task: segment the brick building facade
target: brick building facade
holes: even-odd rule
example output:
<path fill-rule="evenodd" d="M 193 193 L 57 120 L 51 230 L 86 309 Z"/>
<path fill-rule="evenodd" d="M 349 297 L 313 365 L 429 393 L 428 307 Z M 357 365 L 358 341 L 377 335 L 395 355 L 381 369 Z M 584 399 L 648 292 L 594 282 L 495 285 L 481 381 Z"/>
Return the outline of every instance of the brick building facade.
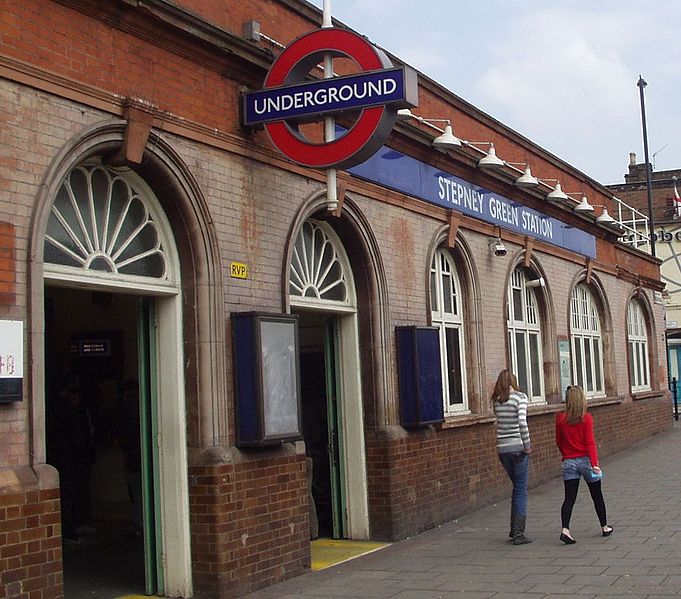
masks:
<path fill-rule="evenodd" d="M 664 291 L 665 321 L 670 386 L 673 379 L 681 380 L 681 201 L 676 201 L 681 195 L 678 181 L 681 177 L 681 169 L 657 171 L 651 168 L 651 199 L 653 210 L 653 230 L 655 238 L 655 256 L 661 260 L 660 270 L 662 282 L 666 285 Z M 608 185 L 609 189 L 624 202 L 645 215 L 649 213 L 646 172 L 645 164 L 638 164 L 635 152 L 629 154 L 630 159 L 624 183 Z M 681 389 L 677 389 L 677 400 L 681 402 Z"/>
<path fill-rule="evenodd" d="M 472 144 L 446 153 L 432 148 L 433 128 L 417 121 L 398 121 L 376 161 L 339 173 L 341 205 L 329 210 L 324 172 L 295 165 L 274 149 L 264 131 L 240 126 L 239 107 L 243 89 L 259 89 L 279 46 L 321 25 L 320 11 L 299 0 L 184 0 L 178 1 L 6 0 L 0 13 L 0 320 L 23 323 L 23 399 L 0 404 L 0 597 L 59 598 L 85 559 L 104 577 L 114 574 L 129 584 L 126 590 L 175 597 L 233 597 L 301 573 L 309 567 L 311 518 L 318 519 L 320 534 L 353 539 L 400 540 L 510 493 L 494 449 L 494 419 L 489 397 L 500 369 L 518 370 L 532 400 L 529 422 L 533 443 L 531 484 L 557 476 L 559 459 L 553 438 L 553 419 L 567 382 L 586 386 L 603 457 L 670 426 L 659 262 L 618 242 L 616 230 L 572 211 L 575 200 L 548 201 L 549 185 L 519 188 L 513 163 L 528 163 L 543 181 L 559 180 L 564 189 L 583 189 L 593 205 L 612 205 L 609 190 L 419 73 L 419 115 L 451 119 L 460 139 L 490 140 L 507 163 L 494 172 L 477 167 L 482 154 Z M 298 315 L 303 439 L 261 448 L 238 447 L 231 314 L 250 312 Z M 436 326 L 442 341 L 444 423 L 415 429 L 401 426 L 396 326 Z M 96 458 L 85 465 L 89 505 L 74 511 L 100 529 L 93 545 L 63 545 L 66 469 L 59 469 L 63 388 L 76 388 L 91 420 Z M 138 382 L 142 407 L 127 408 L 121 392 L 128 381 Z M 267 38 L 246 39 L 243 25 L 256 19 Z M 439 184 L 440 202 L 423 191 L 431 173 Z M 102 563 L 99 548 L 131 547 Z M 141 454 L 141 480 L 126 458 Z M 247 267 L 246 279 L 235 275 L 231 263 Z M 641 357 L 635 364 L 626 358 L 635 345 Z M 327 290 L 318 274 L 336 277 Z M 131 417 L 139 433 L 127 439 Z"/>

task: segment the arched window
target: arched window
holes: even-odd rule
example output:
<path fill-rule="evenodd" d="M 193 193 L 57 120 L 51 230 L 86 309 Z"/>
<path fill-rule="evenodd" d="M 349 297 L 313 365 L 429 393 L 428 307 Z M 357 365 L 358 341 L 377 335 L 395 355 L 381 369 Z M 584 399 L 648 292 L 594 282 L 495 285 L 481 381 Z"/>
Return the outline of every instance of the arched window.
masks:
<path fill-rule="evenodd" d="M 331 227 L 324 223 L 309 219 L 303 225 L 294 244 L 289 271 L 289 297 L 292 305 L 333 309 L 340 311 L 356 311 L 356 297 L 349 262 L 342 244 Z"/>
<path fill-rule="evenodd" d="M 436 252 L 431 266 L 430 281 L 432 324 L 439 328 L 441 355 L 441 365 L 443 377 L 443 398 L 445 416 L 468 411 L 468 401 L 466 389 L 464 323 L 463 304 L 460 284 L 456 266 L 449 252 L 441 249 Z"/>
<path fill-rule="evenodd" d="M 168 248 L 173 246 L 165 236 L 170 227 L 165 216 L 158 207 L 155 196 L 142 179 L 128 169 L 116 169 L 94 163 L 79 165 L 71 170 L 60 187 L 53 203 L 47 225 L 44 247 L 45 278 L 58 280 L 85 281 L 90 284 L 100 281 L 111 286 L 149 286 L 159 289 L 175 287 L 173 261 L 168 254 Z"/>
<path fill-rule="evenodd" d="M 537 299 L 534 288 L 527 286 L 529 282 L 524 270 L 516 267 L 511 276 L 511 281 L 508 290 L 508 304 L 507 327 L 511 369 L 516 374 L 520 388 L 526 392 L 531 401 L 544 401 L 543 363 L 542 352 L 541 325 Z"/>
<path fill-rule="evenodd" d="M 597 305 L 590 290 L 586 284 L 581 283 L 574 287 L 571 298 L 571 337 L 573 372 L 573 379 L 577 385 L 581 386 L 589 397 L 604 394 L 603 347 L 601 332 L 601 321 Z"/>
<path fill-rule="evenodd" d="M 643 309 L 640 301 L 634 298 L 629 302 L 627 316 L 628 347 L 630 379 L 632 392 L 646 390 L 650 389 L 650 378 L 648 344 L 648 331 Z"/>

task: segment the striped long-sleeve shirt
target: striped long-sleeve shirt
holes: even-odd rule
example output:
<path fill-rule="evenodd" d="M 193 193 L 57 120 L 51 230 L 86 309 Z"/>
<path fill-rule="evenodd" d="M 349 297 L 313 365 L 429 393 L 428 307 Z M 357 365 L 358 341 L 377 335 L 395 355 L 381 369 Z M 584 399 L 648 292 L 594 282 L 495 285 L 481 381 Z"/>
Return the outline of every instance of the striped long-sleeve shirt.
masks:
<path fill-rule="evenodd" d="M 497 419 L 497 439 L 496 444 L 498 453 L 504 453 L 519 452 L 531 449 L 530 438 L 527 422 L 527 411 L 528 399 L 526 395 L 519 391 L 512 391 L 508 400 L 504 403 L 495 404 L 494 408 Z"/>

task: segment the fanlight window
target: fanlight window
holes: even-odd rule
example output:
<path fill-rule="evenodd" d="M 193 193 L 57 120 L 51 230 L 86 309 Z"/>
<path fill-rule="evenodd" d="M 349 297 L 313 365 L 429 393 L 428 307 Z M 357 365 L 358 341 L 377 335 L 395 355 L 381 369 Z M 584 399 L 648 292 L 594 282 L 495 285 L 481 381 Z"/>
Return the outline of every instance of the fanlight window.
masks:
<path fill-rule="evenodd" d="M 317 221 L 309 220 L 304 223 L 294 244 L 289 273 L 289 291 L 291 303 L 297 305 L 323 305 L 327 307 L 334 303 L 338 308 L 346 307 L 354 309 L 355 302 L 353 282 L 347 259 L 340 241 L 330 227 Z"/>
<path fill-rule="evenodd" d="M 69 173 L 56 195 L 48 222 L 44 248 L 46 270 L 98 273 L 110 278 L 150 277 L 160 281 L 168 281 L 168 258 L 160 227 L 161 216 L 154 212 L 147 197 L 152 195 L 143 182 L 128 172 L 123 172 L 101 165 L 80 165 Z M 54 269 L 48 265 L 56 265 L 62 268 Z"/>

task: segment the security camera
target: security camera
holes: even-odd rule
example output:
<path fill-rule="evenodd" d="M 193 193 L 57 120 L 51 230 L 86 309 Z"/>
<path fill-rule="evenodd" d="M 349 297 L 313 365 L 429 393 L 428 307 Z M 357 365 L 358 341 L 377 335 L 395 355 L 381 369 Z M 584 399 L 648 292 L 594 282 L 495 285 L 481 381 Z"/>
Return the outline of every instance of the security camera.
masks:
<path fill-rule="evenodd" d="M 498 238 L 490 241 L 490 245 L 494 252 L 494 256 L 504 256 L 507 254 L 507 250 L 503 244 L 500 238 Z"/>
<path fill-rule="evenodd" d="M 544 279 L 541 275 L 539 278 L 530 280 L 526 282 L 526 287 L 531 288 L 535 287 L 539 287 L 544 288 L 545 286 L 545 281 Z"/>

